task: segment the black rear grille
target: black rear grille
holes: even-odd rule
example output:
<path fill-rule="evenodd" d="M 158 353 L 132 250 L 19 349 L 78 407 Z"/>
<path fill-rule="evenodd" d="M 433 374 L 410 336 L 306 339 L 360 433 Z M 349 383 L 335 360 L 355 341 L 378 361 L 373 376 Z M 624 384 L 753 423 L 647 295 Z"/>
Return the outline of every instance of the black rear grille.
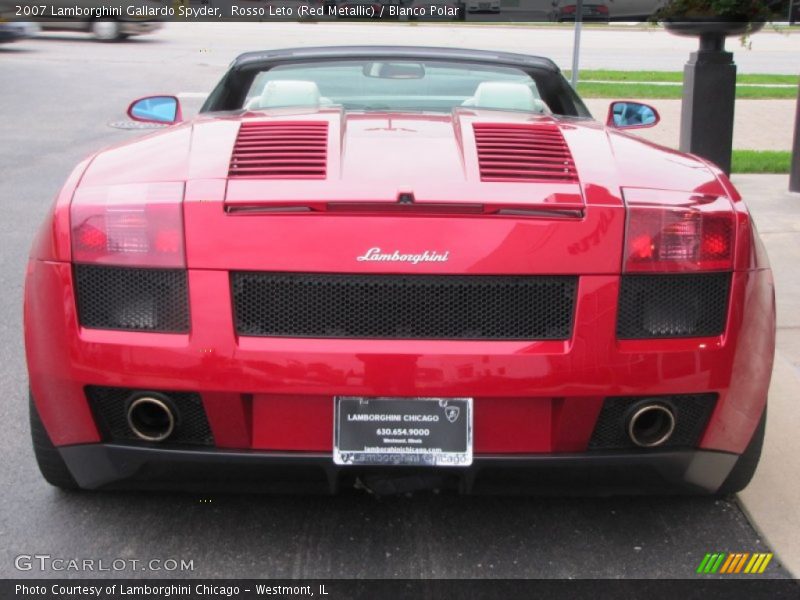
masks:
<path fill-rule="evenodd" d="M 86 386 L 85 391 L 104 441 L 142 443 L 141 439 L 136 436 L 129 426 L 127 420 L 127 412 L 130 402 L 138 396 L 148 395 L 148 393 L 126 388 L 94 386 Z M 200 395 L 192 392 L 157 391 L 156 393 L 167 398 L 176 411 L 176 423 L 174 433 L 165 441 L 158 444 L 193 445 L 213 446 L 213 438 Z"/>
<path fill-rule="evenodd" d="M 186 270 L 98 266 L 94 265 L 75 265 L 74 271 L 79 321 L 82 326 L 89 328 L 181 333 L 189 331 L 189 315 Z"/>
<path fill-rule="evenodd" d="M 238 334 L 252 336 L 339 338 L 543 340 L 568 339 L 571 334 L 577 283 L 577 276 L 488 276 L 296 274 L 253 272 L 235 272 L 231 274 L 236 326 Z"/>
<path fill-rule="evenodd" d="M 672 410 L 675 420 L 675 428 L 669 439 L 657 448 L 695 447 L 706 427 L 717 400 L 717 395 L 713 393 L 700 394 L 639 397 L 614 397 L 606 398 L 589 443 L 589 449 L 597 450 L 639 448 L 630 439 L 627 432 L 628 420 L 636 408 L 650 402 L 666 406 Z"/>
<path fill-rule="evenodd" d="M 667 338 L 713 336 L 723 334 L 726 320 L 731 273 L 627 275 L 621 278 L 617 326 L 617 338 L 624 339 Z"/>

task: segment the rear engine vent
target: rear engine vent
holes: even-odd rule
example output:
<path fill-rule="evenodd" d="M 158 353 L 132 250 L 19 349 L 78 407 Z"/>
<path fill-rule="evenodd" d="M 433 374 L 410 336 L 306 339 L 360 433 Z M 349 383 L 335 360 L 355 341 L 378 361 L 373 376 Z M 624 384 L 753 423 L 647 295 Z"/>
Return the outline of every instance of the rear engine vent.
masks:
<path fill-rule="evenodd" d="M 128 425 L 127 412 L 130 404 L 137 396 L 148 395 L 145 391 L 125 388 L 94 386 L 86 386 L 85 391 L 104 441 L 126 443 L 130 442 L 143 443 Z M 213 446 L 213 438 L 200 395 L 192 392 L 158 391 L 157 394 L 166 398 L 174 409 L 176 421 L 174 433 L 162 444 Z"/>
<path fill-rule="evenodd" d="M 274 179 L 322 179 L 326 178 L 328 126 L 327 122 L 300 121 L 294 122 L 271 122 L 245 122 L 241 124 L 231 159 L 228 177 L 237 178 Z"/>
<path fill-rule="evenodd" d="M 548 124 L 521 124 L 475 123 L 473 127 L 476 141 L 481 181 L 492 182 L 506 181 L 559 182 L 578 182 L 575 164 L 565 140 L 559 128 Z"/>
<path fill-rule="evenodd" d="M 621 278 L 617 324 L 617 337 L 622 339 L 673 338 L 714 336 L 723 334 L 727 313 L 730 273 L 626 275 Z"/>
<path fill-rule="evenodd" d="M 182 333 L 189 332 L 189 309 L 186 270 L 119 267 L 92 265 L 75 265 L 74 273 L 78 312 L 80 324 L 86 328 Z"/>
<path fill-rule="evenodd" d="M 359 275 L 235 272 L 231 274 L 237 334 L 248 336 L 338 338 L 422 339 L 564 340 L 571 336 L 577 281 L 574 276 L 465 276 L 443 275 Z"/>

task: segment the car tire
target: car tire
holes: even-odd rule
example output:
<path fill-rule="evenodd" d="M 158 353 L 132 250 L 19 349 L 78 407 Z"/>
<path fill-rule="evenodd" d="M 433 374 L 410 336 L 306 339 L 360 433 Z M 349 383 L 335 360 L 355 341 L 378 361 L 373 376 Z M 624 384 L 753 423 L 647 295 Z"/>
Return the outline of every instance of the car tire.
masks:
<path fill-rule="evenodd" d="M 740 456 L 730 473 L 717 492 L 718 496 L 727 496 L 738 492 L 744 489 L 750 482 L 755 472 L 759 462 L 762 450 L 765 435 L 766 419 L 766 408 L 763 413 L 760 421 L 746 449 Z"/>
<path fill-rule="evenodd" d="M 122 38 L 121 26 L 118 21 L 111 19 L 97 19 L 92 22 L 91 27 L 92 33 L 97 41 L 108 42 L 118 41 Z"/>
<path fill-rule="evenodd" d="M 63 459 L 57 449 L 53 444 L 47 432 L 42 423 L 32 397 L 29 397 L 29 408 L 31 433 L 33 448 L 37 463 L 42 475 L 47 482 L 56 487 L 66 490 L 77 490 L 79 487 L 69 471 Z"/>

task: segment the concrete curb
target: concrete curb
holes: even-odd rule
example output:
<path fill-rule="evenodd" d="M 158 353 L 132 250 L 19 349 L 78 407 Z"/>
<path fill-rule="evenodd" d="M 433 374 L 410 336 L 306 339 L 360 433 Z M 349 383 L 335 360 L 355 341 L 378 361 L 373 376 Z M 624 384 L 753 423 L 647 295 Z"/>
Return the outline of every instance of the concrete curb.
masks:
<path fill-rule="evenodd" d="M 797 409 L 797 392 L 800 388 L 800 379 L 794 373 L 788 360 L 780 352 L 777 353 L 770 394 L 765 443 L 759 467 L 751 483 L 738 497 L 739 504 L 750 521 L 777 554 L 785 568 L 797 578 L 800 573 L 800 513 L 797 509 L 797 503 L 800 496 L 800 482 L 793 475 L 800 471 L 800 439 L 797 434 L 800 424 L 800 413 Z"/>
<path fill-rule="evenodd" d="M 753 525 L 775 551 L 784 567 L 796 577 L 800 576 L 800 512 L 797 507 L 800 496 L 800 480 L 796 477 L 800 469 L 800 420 L 800 272 L 796 269 L 800 261 L 800 194 L 788 193 L 788 175 L 740 175 L 733 179 L 748 205 L 769 253 L 776 284 L 776 299 L 778 315 L 777 348 L 768 402 L 768 415 L 765 442 L 759 467 L 750 485 L 738 495 L 738 501 L 743 511 Z"/>

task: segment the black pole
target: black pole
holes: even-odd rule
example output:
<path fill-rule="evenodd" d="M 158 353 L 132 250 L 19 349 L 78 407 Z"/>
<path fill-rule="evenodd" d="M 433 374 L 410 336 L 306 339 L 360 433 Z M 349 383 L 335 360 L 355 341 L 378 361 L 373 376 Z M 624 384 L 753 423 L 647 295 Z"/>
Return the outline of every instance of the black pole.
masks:
<path fill-rule="evenodd" d="M 716 32 L 701 34 L 699 50 L 691 54 L 689 61 L 685 64 L 680 139 L 680 151 L 695 153 L 718 165 L 725 173 L 730 174 L 731 167 L 736 86 L 736 66 L 733 60 L 733 54 L 725 51 L 725 34 Z"/>
<path fill-rule="evenodd" d="M 794 139 L 791 163 L 789 190 L 793 192 L 800 192 L 800 86 L 798 86 L 798 95 L 794 129 Z"/>

